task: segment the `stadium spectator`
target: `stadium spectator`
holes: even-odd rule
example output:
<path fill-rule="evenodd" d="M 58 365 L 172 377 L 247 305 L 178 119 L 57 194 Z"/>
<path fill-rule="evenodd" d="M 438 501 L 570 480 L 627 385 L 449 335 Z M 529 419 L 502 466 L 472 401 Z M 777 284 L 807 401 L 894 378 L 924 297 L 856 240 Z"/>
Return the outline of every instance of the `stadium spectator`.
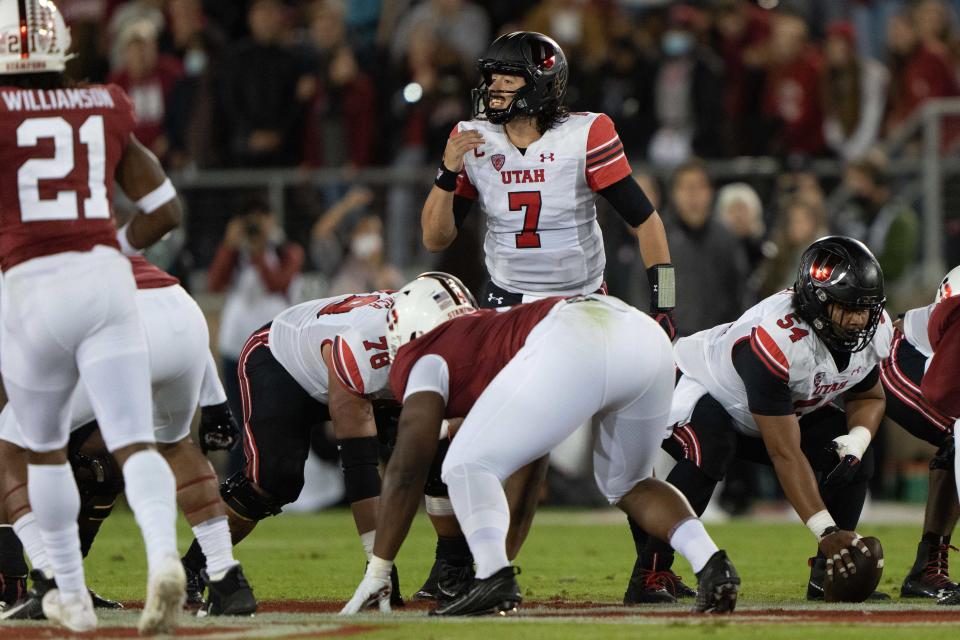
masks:
<path fill-rule="evenodd" d="M 175 83 L 183 76 L 183 67 L 176 58 L 158 52 L 156 27 L 149 21 L 141 21 L 128 24 L 120 36 L 121 66 L 107 79 L 125 89 L 133 102 L 138 122 L 133 132 L 141 143 L 162 159 L 166 158 L 169 147 L 169 141 L 164 128 L 168 102 Z"/>
<path fill-rule="evenodd" d="M 844 175 L 844 184 L 853 195 L 851 207 L 853 215 L 848 215 L 848 219 L 857 219 L 862 226 L 858 229 L 854 228 L 848 231 L 859 231 L 859 236 L 876 256 L 883 270 L 888 292 L 895 292 L 898 281 L 906 275 L 917 259 L 919 247 L 919 217 L 908 203 L 896 196 L 888 183 L 885 160 L 876 154 L 871 154 L 847 166 Z"/>
<path fill-rule="evenodd" d="M 855 36 L 851 22 L 840 22 L 830 26 L 825 44 L 826 63 L 821 76 L 821 93 L 823 100 L 825 140 L 834 153 L 846 161 L 851 161 L 861 156 L 877 142 L 885 108 L 889 73 L 883 65 L 875 60 L 857 55 L 855 48 Z"/>
<path fill-rule="evenodd" d="M 542 0 L 526 16 L 522 22 L 525 30 L 540 32 L 555 39 L 569 58 L 577 60 L 577 64 L 571 67 L 571 82 L 575 87 L 578 83 L 578 76 L 582 77 L 599 67 L 604 58 L 607 46 L 607 35 L 603 16 L 595 4 L 578 0 Z"/>
<path fill-rule="evenodd" d="M 215 79 L 226 42 L 225 37 L 218 27 L 207 19 L 200 0 L 171 0 L 168 6 L 171 51 L 181 59 L 185 74 L 175 83 L 168 102 L 166 129 L 170 144 L 168 163 L 173 167 L 181 167 L 192 164 L 204 167 L 215 165 L 219 160 L 215 154 L 225 146 L 225 131 L 221 120 L 214 117 Z"/>
<path fill-rule="evenodd" d="M 347 41 L 344 6 L 338 1 L 326 0 L 316 4 L 312 10 L 310 34 L 315 53 L 311 66 L 314 74 L 308 85 L 308 93 L 312 95 L 305 128 L 303 159 L 305 164 L 312 167 L 363 167 L 372 164 L 378 117 L 375 108 L 375 90 L 373 80 L 360 68 L 358 59 Z"/>
<path fill-rule="evenodd" d="M 719 0 L 715 15 L 716 47 L 723 61 L 725 74 L 723 106 L 726 117 L 719 124 L 723 135 L 725 155 L 731 156 L 762 153 L 765 149 L 766 140 L 761 127 L 755 126 L 761 117 L 765 56 L 766 47 L 770 37 L 770 13 L 761 9 L 749 0 Z"/>
<path fill-rule="evenodd" d="M 328 208 L 315 222 L 311 230 L 309 251 L 313 267 L 329 278 L 335 274 L 344 257 L 344 247 L 349 241 L 349 233 L 346 231 L 356 224 L 358 220 L 372 213 L 369 207 L 376 196 L 372 190 L 364 186 L 354 186 Z M 372 289 L 361 289 L 365 291 Z"/>
<path fill-rule="evenodd" d="M 302 144 L 299 133 L 303 109 L 302 96 L 298 95 L 298 84 L 301 78 L 301 66 L 298 59 L 283 41 L 287 29 L 285 9 L 281 0 L 254 0 L 247 14 L 251 37 L 229 46 L 221 72 L 221 94 L 218 113 L 222 113 L 229 130 L 230 156 L 236 165 L 246 167 L 295 165 L 299 161 Z"/>
<path fill-rule="evenodd" d="M 720 222 L 740 243 L 746 255 L 750 274 L 751 303 L 757 291 L 757 285 L 754 276 L 765 260 L 767 251 L 765 240 L 766 230 L 762 203 L 756 191 L 745 181 L 726 185 L 718 191 L 716 202 L 716 213 Z"/>
<path fill-rule="evenodd" d="M 242 348 L 251 334 L 290 305 L 290 291 L 294 280 L 304 265 L 304 251 L 298 244 L 287 241 L 272 212 L 264 201 L 255 200 L 247 205 L 245 213 L 230 220 L 208 273 L 208 289 L 212 292 L 227 292 L 220 320 L 218 341 L 223 373 L 224 383 L 231 409 L 236 416 L 242 416 L 239 383 L 236 373 Z"/>
<path fill-rule="evenodd" d="M 781 13 L 774 16 L 770 47 L 770 58 L 764 96 L 764 110 L 770 128 L 771 142 L 769 151 L 776 155 L 789 156 L 795 155 L 810 156 L 824 152 L 822 100 L 820 94 L 820 81 L 821 57 L 815 48 L 809 44 L 807 26 L 801 18 L 791 13 Z"/>
<path fill-rule="evenodd" d="M 430 31 L 438 42 L 456 52 L 465 70 L 472 69 L 476 60 L 483 52 L 489 41 L 490 32 L 488 15 L 481 7 L 468 0 L 425 0 L 404 14 L 397 26 L 391 42 L 391 58 L 394 64 L 402 62 L 409 54 L 412 47 L 425 31 Z"/>
<path fill-rule="evenodd" d="M 921 40 L 907 13 L 891 17 L 888 27 L 888 40 L 891 59 L 890 65 L 892 76 L 890 91 L 890 108 L 886 121 L 886 127 L 888 134 L 904 122 L 916 109 L 929 99 L 958 95 L 958 88 L 954 70 L 943 46 Z"/>
<path fill-rule="evenodd" d="M 163 12 L 164 0 L 134 0 L 124 3 L 115 1 L 112 8 L 108 9 L 109 23 L 107 34 L 111 48 L 109 54 L 111 70 L 121 66 L 123 55 L 122 34 L 133 24 L 146 21 L 154 27 L 154 32 L 159 35 L 165 30 L 166 22 Z"/>
<path fill-rule="evenodd" d="M 340 266 L 331 284 L 330 295 L 338 295 L 356 291 L 398 290 L 404 283 L 404 276 L 397 268 L 385 261 L 383 226 L 381 219 L 375 215 L 366 215 L 354 225 L 351 235 L 349 249 L 345 259 Z"/>
<path fill-rule="evenodd" d="M 694 28 L 696 20 L 701 19 L 700 12 L 688 5 L 678 5 L 671 10 L 668 27 L 661 40 L 661 57 L 653 73 L 654 95 L 654 114 L 658 127 L 651 140 L 648 155 L 653 162 L 669 165 L 676 165 L 688 159 L 691 155 L 713 157 L 720 155 L 719 129 L 716 125 L 716 105 L 722 101 L 722 63 L 710 50 L 699 46 Z"/>
<path fill-rule="evenodd" d="M 685 336 L 734 319 L 745 307 L 746 281 L 748 270 L 746 255 L 737 241 L 712 215 L 713 188 L 704 166 L 699 160 L 692 160 L 679 166 L 673 173 L 665 227 L 676 272 L 677 288 L 677 305 L 675 311 L 677 325 Z M 710 304 L 704 304 L 703 300 L 710 300 Z"/>
<path fill-rule="evenodd" d="M 796 266 L 804 250 L 816 239 L 828 234 L 825 211 L 822 207 L 806 198 L 795 196 L 783 207 L 772 235 L 772 240 L 776 248 L 775 257 L 767 263 L 760 291 L 761 295 L 767 296 L 791 286 L 796 278 Z"/>

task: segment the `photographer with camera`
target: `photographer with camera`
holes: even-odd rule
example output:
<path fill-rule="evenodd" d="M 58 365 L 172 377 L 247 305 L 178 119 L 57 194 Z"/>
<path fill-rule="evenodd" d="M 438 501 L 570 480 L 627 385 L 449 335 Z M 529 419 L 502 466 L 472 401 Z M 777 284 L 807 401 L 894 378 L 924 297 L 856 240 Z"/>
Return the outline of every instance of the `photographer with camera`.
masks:
<path fill-rule="evenodd" d="M 273 213 L 264 200 L 254 199 L 248 203 L 243 214 L 235 217 L 228 223 L 225 235 L 211 264 L 208 274 L 208 290 L 215 293 L 226 292 L 226 298 L 220 319 L 218 344 L 225 387 L 230 407 L 235 416 L 242 416 L 239 381 L 236 373 L 242 348 L 250 335 L 292 304 L 289 295 L 293 280 L 301 272 L 304 262 L 304 250 L 299 244 L 287 240 Z"/>

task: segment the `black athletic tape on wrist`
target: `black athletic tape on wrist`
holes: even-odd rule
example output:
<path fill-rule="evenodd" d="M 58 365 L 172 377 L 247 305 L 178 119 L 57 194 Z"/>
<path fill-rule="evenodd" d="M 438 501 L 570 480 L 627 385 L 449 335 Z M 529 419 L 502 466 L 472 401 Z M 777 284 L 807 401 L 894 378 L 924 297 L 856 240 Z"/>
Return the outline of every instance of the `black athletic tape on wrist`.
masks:
<path fill-rule="evenodd" d="M 666 263 L 653 266 L 647 269 L 647 273 L 651 296 L 650 305 L 656 311 L 670 310 L 676 306 L 675 287 L 675 270 L 672 264 Z"/>
<path fill-rule="evenodd" d="M 457 182 L 458 173 L 447 169 L 441 161 L 435 181 L 435 185 L 442 190 L 450 192 L 455 191 Z"/>

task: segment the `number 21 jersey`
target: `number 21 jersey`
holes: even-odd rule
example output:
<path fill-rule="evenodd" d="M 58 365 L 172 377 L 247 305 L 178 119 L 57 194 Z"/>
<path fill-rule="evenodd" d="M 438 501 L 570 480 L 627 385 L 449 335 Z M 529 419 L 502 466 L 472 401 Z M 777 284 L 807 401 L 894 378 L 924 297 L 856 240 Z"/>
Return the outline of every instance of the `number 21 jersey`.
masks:
<path fill-rule="evenodd" d="M 0 86 L 0 266 L 4 271 L 33 258 L 70 251 L 87 251 L 99 244 L 118 248 L 111 206 L 115 171 L 134 125 L 133 106 L 123 90 L 113 84 L 52 89 L 26 89 Z"/>

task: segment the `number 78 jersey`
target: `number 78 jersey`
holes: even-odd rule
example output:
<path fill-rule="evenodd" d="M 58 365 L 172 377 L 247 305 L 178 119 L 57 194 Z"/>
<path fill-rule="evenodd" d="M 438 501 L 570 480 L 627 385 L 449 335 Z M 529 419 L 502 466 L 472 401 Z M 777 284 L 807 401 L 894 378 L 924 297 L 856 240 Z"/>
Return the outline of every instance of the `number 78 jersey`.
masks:
<path fill-rule="evenodd" d="M 676 362 L 683 373 L 702 385 L 728 412 L 734 420 L 736 428 L 745 435 L 758 436 L 759 430 L 750 412 L 745 386 L 733 363 L 733 348 L 745 341 L 773 377 L 787 383 L 796 415 L 802 416 L 828 404 L 861 381 L 889 354 L 893 333 L 892 324 L 885 310 L 873 339 L 866 348 L 850 355 L 849 363 L 843 370 L 839 369 L 831 353 L 809 325 L 797 315 L 793 303 L 793 290 L 785 290 L 763 300 L 748 310 L 736 321 L 705 330 L 679 340 L 675 348 Z"/>
<path fill-rule="evenodd" d="M 456 194 L 478 200 L 486 216 L 485 257 L 488 273 L 494 284 L 509 291 L 543 296 L 584 294 L 594 292 L 602 285 L 605 260 L 601 231 L 596 219 L 596 192 L 632 174 L 619 138 L 609 117 L 595 113 L 572 113 L 565 121 L 547 131 L 521 154 L 505 133 L 504 127 L 481 120 L 457 123 L 452 135 L 468 130 L 478 130 L 484 138 L 484 145 L 464 156 L 464 169 L 458 179 Z"/>
<path fill-rule="evenodd" d="M 86 251 L 99 244 L 118 248 L 111 209 L 115 172 L 134 126 L 133 106 L 123 90 L 114 85 L 51 89 L 22 89 L 14 87 L 0 87 L 0 266 L 4 271 L 33 258 L 70 251 Z"/>
<path fill-rule="evenodd" d="M 392 294 L 380 291 L 367 293 L 345 295 L 308 301 L 289 308 L 273 319 L 269 335 L 269 345 L 272 355 L 311 397 L 324 404 L 328 402 L 330 375 L 336 375 L 347 389 L 356 395 L 376 399 L 390 397 L 388 382 L 390 367 L 385 334 L 387 311 L 393 303 Z M 322 356 L 322 347 L 330 344 L 333 372 L 329 372 Z"/>

